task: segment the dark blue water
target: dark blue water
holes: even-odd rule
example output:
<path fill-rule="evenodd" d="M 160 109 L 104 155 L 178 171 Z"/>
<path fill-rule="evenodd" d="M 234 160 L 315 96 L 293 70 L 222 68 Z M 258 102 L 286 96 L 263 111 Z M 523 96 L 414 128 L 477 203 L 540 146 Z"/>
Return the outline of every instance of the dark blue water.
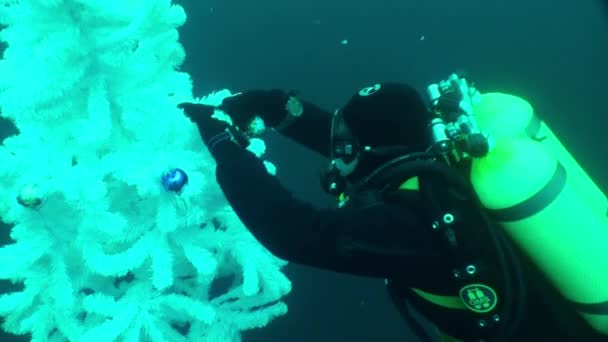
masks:
<path fill-rule="evenodd" d="M 182 32 L 182 40 L 189 55 L 183 69 L 194 77 L 197 96 L 225 87 L 236 90 L 277 87 L 298 90 L 303 97 L 331 110 L 345 102 L 351 94 L 363 86 L 380 81 L 407 81 L 420 89 L 455 70 L 467 70 L 476 80 L 481 91 L 500 91 L 513 93 L 529 99 L 541 115 L 603 189 L 608 189 L 606 147 L 608 57 L 608 22 L 603 1 L 571 0 L 420 1 L 388 0 L 363 1 L 325 0 L 288 1 L 282 0 L 226 0 L 198 1 L 182 1 L 190 17 Z M 291 265 L 285 270 L 293 282 L 293 291 L 286 299 L 291 312 L 262 329 L 245 333 L 245 341 L 356 341 L 415 341 L 388 301 L 380 280 L 359 278 Z M 312 171 L 311 165 L 321 167 L 324 163 L 318 157 L 280 138 L 271 137 L 269 152 L 278 166 L 280 179 L 302 197 L 323 206 L 331 203 L 318 189 L 318 173 Z"/>

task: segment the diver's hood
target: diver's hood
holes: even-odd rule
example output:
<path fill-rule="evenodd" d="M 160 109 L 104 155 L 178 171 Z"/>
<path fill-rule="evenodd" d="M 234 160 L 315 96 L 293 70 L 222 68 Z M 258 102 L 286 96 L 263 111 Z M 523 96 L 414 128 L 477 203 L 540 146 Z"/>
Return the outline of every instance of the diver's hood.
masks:
<path fill-rule="evenodd" d="M 372 148 L 371 153 L 365 152 L 361 154 L 358 167 L 348 178 L 351 184 L 372 172 L 382 164 L 393 158 L 403 154 L 426 151 L 431 142 L 430 131 L 428 127 L 431 117 L 420 94 L 411 86 L 400 83 L 382 83 L 363 89 L 356 93 L 340 111 L 343 121 L 356 141 L 356 145 L 362 148 L 366 146 Z"/>

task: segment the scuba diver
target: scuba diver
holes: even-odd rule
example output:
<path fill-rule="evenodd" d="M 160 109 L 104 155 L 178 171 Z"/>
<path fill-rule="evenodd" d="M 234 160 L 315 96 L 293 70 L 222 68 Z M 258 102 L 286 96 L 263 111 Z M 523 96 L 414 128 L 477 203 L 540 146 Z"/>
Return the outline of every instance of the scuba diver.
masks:
<path fill-rule="evenodd" d="M 448 80 L 429 86 L 430 106 L 412 86 L 400 83 L 382 83 L 361 89 L 341 108 L 332 113 L 301 99 L 294 93 L 277 90 L 251 90 L 228 97 L 217 107 L 194 103 L 183 103 L 178 105 L 198 127 L 202 139 L 217 162 L 216 177 L 228 201 L 244 224 L 262 245 L 275 255 L 290 262 L 342 273 L 384 279 L 392 301 L 421 340 L 429 341 L 606 341 L 608 334 L 606 324 L 601 331 L 586 315 L 606 319 L 606 303 L 594 306 L 589 314 L 587 305 L 563 294 L 564 286 L 554 284 L 551 272 L 547 272 L 518 234 L 522 229 L 534 233 L 534 228 L 513 226 L 542 215 L 548 205 L 532 195 L 540 189 L 520 196 L 531 197 L 527 207 L 492 209 L 492 200 L 504 203 L 519 196 L 516 182 L 509 180 L 499 196 L 492 190 L 484 192 L 484 184 L 494 184 L 493 177 L 471 176 L 498 163 L 496 158 L 484 164 L 493 151 L 500 154 L 502 146 L 511 152 L 518 143 L 505 142 L 508 129 L 500 130 L 501 125 L 471 115 L 473 102 L 476 112 L 496 113 L 503 104 L 509 108 L 501 118 L 518 121 L 511 105 L 501 95 L 484 99 L 464 78 L 454 74 Z M 261 119 L 264 125 L 328 158 L 329 166 L 321 174 L 321 185 L 325 191 L 335 196 L 338 203 L 335 208 L 318 208 L 294 196 L 273 176 L 268 173 L 262 161 L 245 149 Z M 441 336 L 431 336 L 412 314 L 415 309 L 439 329 Z M 547 128 L 540 121 L 528 119 L 535 124 L 525 127 L 531 136 Z M 217 120 L 213 115 L 217 110 L 229 114 L 232 124 Z M 552 255 L 555 267 L 572 267 L 561 256 Z M 479 128 L 482 123 L 495 135 L 494 140 Z M 545 143 L 552 139 L 530 139 L 531 143 Z M 573 276 L 576 272 L 564 270 L 563 277 Z M 524 179 L 536 179 L 533 174 L 522 174 Z M 501 228 L 495 221 L 507 222 Z M 509 220 L 509 215 L 523 216 Z"/>

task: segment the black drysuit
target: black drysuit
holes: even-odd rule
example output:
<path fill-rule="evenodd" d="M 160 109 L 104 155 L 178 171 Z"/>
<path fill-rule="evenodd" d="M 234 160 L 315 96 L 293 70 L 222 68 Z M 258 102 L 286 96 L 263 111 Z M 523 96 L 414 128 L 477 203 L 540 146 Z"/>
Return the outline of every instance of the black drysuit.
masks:
<path fill-rule="evenodd" d="M 389 279 L 403 284 L 403 289 L 425 284 L 446 284 L 450 279 L 444 275 L 450 274 L 446 258 L 430 228 L 431 222 L 416 191 L 405 191 L 399 203 L 382 203 L 364 208 L 349 207 L 343 208 L 319 209 L 310 204 L 300 200 L 283 187 L 276 177 L 269 174 L 261 161 L 251 153 L 230 142 L 219 147 L 216 177 L 228 201 L 248 229 L 272 253 L 290 262 L 350 274 Z M 533 275 L 529 282 L 535 283 L 529 291 L 527 314 L 516 340 L 523 341 L 592 341 L 587 328 L 577 315 L 561 309 L 565 302 L 542 277 Z M 331 114 L 310 103 L 304 102 L 304 114 L 280 133 L 317 152 L 327 156 L 330 142 Z M 440 330 L 456 332 L 468 340 L 474 340 L 465 332 L 459 331 L 458 322 L 451 316 L 433 318 Z M 538 273 L 526 264 L 527 273 Z M 281 113 L 264 113 L 276 116 Z"/>

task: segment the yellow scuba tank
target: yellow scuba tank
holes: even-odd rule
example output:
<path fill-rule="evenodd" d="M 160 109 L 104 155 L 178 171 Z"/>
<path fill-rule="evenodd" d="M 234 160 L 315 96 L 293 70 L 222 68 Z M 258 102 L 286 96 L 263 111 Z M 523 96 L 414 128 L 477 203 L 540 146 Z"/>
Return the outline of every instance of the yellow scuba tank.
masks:
<path fill-rule="evenodd" d="M 480 129 L 492 137 L 495 145 L 487 155 L 472 158 L 470 180 L 480 200 L 519 248 L 541 269 L 552 283 L 596 331 L 608 335 L 608 222 L 607 216 L 608 202 L 605 196 L 558 140 L 545 124 L 536 119 L 531 105 L 519 97 L 498 93 L 482 94 L 473 104 L 473 112 Z M 537 128 L 530 130 L 536 121 Z"/>
<path fill-rule="evenodd" d="M 576 188 L 586 200 L 588 204 L 596 209 L 599 214 L 608 215 L 608 199 L 595 183 L 575 160 L 569 152 L 561 143 L 547 125 L 535 115 L 532 107 L 526 100 L 512 95 L 500 93 L 487 93 L 482 95 L 474 106 L 475 116 L 479 125 L 495 139 L 506 139 L 524 134 L 533 140 L 541 142 L 564 166 L 568 173 L 568 178 L 572 181 Z"/>

